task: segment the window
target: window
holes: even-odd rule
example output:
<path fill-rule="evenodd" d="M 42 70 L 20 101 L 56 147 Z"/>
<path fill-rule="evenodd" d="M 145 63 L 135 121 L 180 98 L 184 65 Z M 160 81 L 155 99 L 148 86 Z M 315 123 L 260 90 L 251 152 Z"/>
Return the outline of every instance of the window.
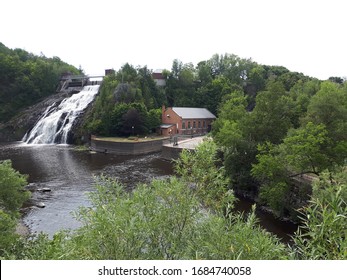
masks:
<path fill-rule="evenodd" d="M 198 121 L 198 128 L 201 128 L 201 123 L 202 122 Z"/>
<path fill-rule="evenodd" d="M 193 128 L 196 128 L 196 122 L 194 120 L 193 124 Z"/>
<path fill-rule="evenodd" d="M 206 128 L 206 123 L 207 122 L 203 121 L 203 128 Z"/>
<path fill-rule="evenodd" d="M 191 124 L 189 120 L 188 122 L 188 129 L 190 129 L 191 128 Z"/>
<path fill-rule="evenodd" d="M 182 129 L 185 129 L 185 122 L 183 120 L 182 125 Z"/>

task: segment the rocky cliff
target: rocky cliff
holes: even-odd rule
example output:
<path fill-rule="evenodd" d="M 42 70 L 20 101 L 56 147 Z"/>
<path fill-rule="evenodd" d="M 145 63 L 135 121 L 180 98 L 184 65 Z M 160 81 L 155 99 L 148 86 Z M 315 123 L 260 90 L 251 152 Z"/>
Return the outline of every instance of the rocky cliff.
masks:
<path fill-rule="evenodd" d="M 22 111 L 16 116 L 6 123 L 0 124 L 0 142 L 4 142 L 19 141 L 22 139 L 26 132 L 33 128 L 36 123 L 44 113 L 48 106 L 52 105 L 55 102 L 57 106 L 60 102 L 72 94 L 65 91 L 63 91 L 48 97 L 40 102 Z M 73 132 L 69 138 L 69 143 L 82 142 L 79 141 L 89 137 L 83 137 L 79 134 L 82 133 L 81 127 L 83 123 L 83 115 L 76 122 L 72 130 Z"/>
<path fill-rule="evenodd" d="M 22 111 L 8 122 L 0 125 L 0 141 L 4 142 L 11 141 L 20 141 L 23 137 L 27 131 L 31 129 L 42 115 L 48 106 L 54 103 L 59 104 L 63 99 L 67 97 L 67 93 L 63 92 L 58 93 L 48 97 L 42 101 L 34 105 L 27 108 Z"/>

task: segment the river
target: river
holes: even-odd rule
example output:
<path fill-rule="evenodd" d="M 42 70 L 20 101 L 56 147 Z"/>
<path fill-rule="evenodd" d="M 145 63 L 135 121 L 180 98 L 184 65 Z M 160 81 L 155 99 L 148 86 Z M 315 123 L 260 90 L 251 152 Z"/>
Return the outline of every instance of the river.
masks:
<path fill-rule="evenodd" d="M 87 194 L 94 189 L 94 176 L 103 174 L 110 175 L 119 179 L 121 183 L 130 188 L 134 187 L 138 182 L 148 182 L 153 178 L 169 177 L 173 172 L 172 164 L 168 161 L 161 158 L 159 153 L 139 156 L 120 156 L 109 154 L 95 153 L 88 151 L 82 151 L 71 145 L 28 145 L 21 142 L 14 143 L 0 143 L 0 160 L 11 159 L 14 168 L 23 174 L 28 174 L 28 181 L 35 189 L 50 188 L 50 192 L 33 191 L 31 200 L 23 208 L 23 221 L 29 228 L 32 233 L 44 232 L 51 236 L 60 229 L 75 229 L 80 226 L 79 222 L 74 218 L 73 213 L 81 206 L 91 206 Z M 262 226 L 269 231 L 274 233 L 287 243 L 290 239 L 288 235 L 295 231 L 295 225 L 275 219 L 272 215 L 261 211 L 256 212 Z M 238 211 L 249 211 L 252 203 L 245 200 L 240 200 L 236 207 Z M 46 206 L 42 209 L 36 206 L 39 202 L 43 202 Z"/>

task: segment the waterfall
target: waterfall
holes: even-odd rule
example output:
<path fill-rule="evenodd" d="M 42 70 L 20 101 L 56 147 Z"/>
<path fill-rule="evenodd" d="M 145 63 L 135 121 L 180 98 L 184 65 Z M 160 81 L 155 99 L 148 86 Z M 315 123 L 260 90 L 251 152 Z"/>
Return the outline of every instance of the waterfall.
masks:
<path fill-rule="evenodd" d="M 28 133 L 23 137 L 22 141 L 28 144 L 51 144 L 56 143 L 63 144 L 67 144 L 68 134 L 75 120 L 95 97 L 98 92 L 100 85 L 94 85 L 92 86 L 85 86 L 82 91 L 65 99 L 57 106 L 53 104 L 47 108 L 42 117 L 38 121 L 29 133 Z"/>

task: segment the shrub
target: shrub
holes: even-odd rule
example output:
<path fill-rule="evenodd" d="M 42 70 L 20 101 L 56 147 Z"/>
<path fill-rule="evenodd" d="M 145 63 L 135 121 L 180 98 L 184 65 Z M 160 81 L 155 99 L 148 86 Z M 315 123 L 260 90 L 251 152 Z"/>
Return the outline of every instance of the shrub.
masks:
<path fill-rule="evenodd" d="M 324 174 L 319 181 L 315 183 L 313 197 L 308 206 L 301 210 L 303 224 L 296 233 L 294 237 L 296 258 L 303 259 L 347 259 L 347 205 L 346 201 L 347 195 L 347 189 L 346 180 L 337 181 L 329 180 L 327 174 Z"/>

